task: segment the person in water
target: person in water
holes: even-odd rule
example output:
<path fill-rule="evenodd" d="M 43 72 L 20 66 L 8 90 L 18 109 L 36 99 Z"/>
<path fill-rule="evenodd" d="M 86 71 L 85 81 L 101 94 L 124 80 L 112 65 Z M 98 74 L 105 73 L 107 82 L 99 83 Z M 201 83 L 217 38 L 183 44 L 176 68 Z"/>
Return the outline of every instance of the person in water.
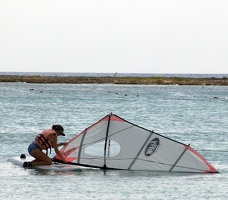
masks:
<path fill-rule="evenodd" d="M 58 149 L 58 147 L 64 145 L 68 143 L 61 143 L 57 144 L 57 137 L 61 135 L 64 136 L 65 136 L 64 129 L 61 125 L 57 124 L 58 125 L 53 125 L 51 129 L 46 129 L 36 137 L 34 142 L 33 142 L 28 146 L 28 150 L 29 154 L 35 158 L 33 161 L 29 162 L 25 162 L 23 163 L 23 167 L 29 167 L 41 165 L 51 165 L 52 163 L 51 157 L 50 159 L 48 156 L 48 155 L 41 151 L 44 150 L 48 151 L 49 148 L 54 148 L 56 154 L 61 158 L 62 158 L 63 162 L 66 163 L 66 161 L 60 153 L 60 152 Z"/>

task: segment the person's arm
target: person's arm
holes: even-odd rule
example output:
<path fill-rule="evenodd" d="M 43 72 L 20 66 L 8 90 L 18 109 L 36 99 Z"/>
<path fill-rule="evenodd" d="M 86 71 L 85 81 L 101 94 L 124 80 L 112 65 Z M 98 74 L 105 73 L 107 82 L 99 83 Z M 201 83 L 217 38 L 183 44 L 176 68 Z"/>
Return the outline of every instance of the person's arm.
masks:
<path fill-rule="evenodd" d="M 57 147 L 66 145 L 67 143 L 68 142 L 63 143 L 65 142 L 57 144 Z"/>
<path fill-rule="evenodd" d="M 63 162 L 66 163 L 67 162 L 63 157 L 58 149 L 57 138 L 58 137 L 54 136 L 50 138 L 52 143 L 52 147 L 54 148 L 56 154 L 61 158 L 62 158 Z"/>

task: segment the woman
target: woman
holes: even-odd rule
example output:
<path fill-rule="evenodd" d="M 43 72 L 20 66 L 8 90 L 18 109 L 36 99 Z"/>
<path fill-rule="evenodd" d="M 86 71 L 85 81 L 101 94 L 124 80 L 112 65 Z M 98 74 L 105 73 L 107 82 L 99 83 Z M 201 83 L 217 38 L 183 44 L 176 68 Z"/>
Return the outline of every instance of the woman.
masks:
<path fill-rule="evenodd" d="M 63 162 L 67 163 L 66 162 L 66 161 L 60 153 L 60 152 L 58 149 L 58 147 L 67 144 L 65 143 L 61 143 L 57 144 L 57 137 L 61 135 L 64 136 L 65 136 L 64 132 L 64 128 L 61 125 L 57 124 L 59 125 L 54 125 L 53 124 L 52 129 L 47 129 L 45 130 L 35 138 L 35 141 L 31 143 L 28 147 L 28 153 L 36 159 L 31 162 L 25 162 L 23 163 L 23 167 L 29 167 L 41 165 L 50 165 L 52 164 L 52 160 L 41 150 L 47 150 L 47 152 L 49 148 L 54 148 L 56 154 L 62 158 Z"/>

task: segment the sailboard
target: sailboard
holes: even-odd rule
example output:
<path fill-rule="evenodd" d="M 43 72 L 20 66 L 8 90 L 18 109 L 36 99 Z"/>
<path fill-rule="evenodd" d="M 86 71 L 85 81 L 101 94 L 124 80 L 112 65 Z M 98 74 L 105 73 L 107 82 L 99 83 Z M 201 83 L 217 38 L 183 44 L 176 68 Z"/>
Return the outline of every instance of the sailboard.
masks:
<path fill-rule="evenodd" d="M 40 170 L 57 171 L 61 172 L 70 171 L 81 171 L 86 168 L 85 167 L 74 165 L 67 164 L 55 162 L 54 162 L 50 165 L 44 165 L 36 166 L 32 167 L 32 168 Z M 13 163 L 19 166 L 23 167 L 23 163 L 26 162 L 30 162 L 35 159 L 34 158 L 30 156 L 20 157 L 22 156 L 18 156 L 16 157 L 12 157 L 11 160 Z"/>
<path fill-rule="evenodd" d="M 185 172 L 208 173 L 214 173 L 218 172 L 206 159 L 190 146 L 164 136 L 155 132 L 142 127 L 128 121 L 112 113 L 110 113 L 78 134 L 69 141 L 60 151 L 62 155 L 70 164 L 91 167 L 107 169 L 130 170 L 145 170 L 171 172 Z M 57 155 L 53 158 L 57 161 L 61 161 L 60 157 Z"/>

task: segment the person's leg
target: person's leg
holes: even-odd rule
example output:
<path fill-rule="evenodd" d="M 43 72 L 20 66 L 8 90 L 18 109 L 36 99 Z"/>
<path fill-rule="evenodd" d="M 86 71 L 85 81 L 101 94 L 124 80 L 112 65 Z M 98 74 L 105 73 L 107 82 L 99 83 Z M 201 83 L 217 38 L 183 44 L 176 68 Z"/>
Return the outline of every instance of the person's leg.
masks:
<path fill-rule="evenodd" d="M 52 164 L 52 160 L 44 153 L 39 149 L 35 149 L 29 154 L 35 158 L 36 159 L 31 162 L 32 164 L 32 166 L 45 165 L 50 165 Z"/>

